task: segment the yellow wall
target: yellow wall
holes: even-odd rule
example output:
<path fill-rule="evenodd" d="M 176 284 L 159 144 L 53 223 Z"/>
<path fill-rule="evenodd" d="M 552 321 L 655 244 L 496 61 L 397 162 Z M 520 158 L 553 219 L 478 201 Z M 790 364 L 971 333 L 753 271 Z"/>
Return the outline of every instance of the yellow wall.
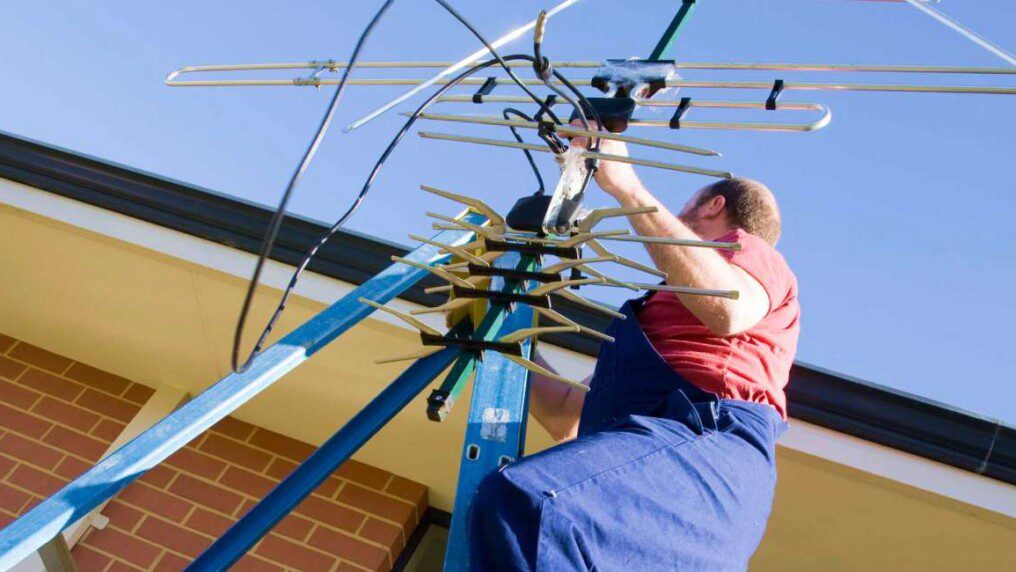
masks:
<path fill-rule="evenodd" d="M 752 571 L 979 571 L 1016 570 L 1016 520 L 896 483 L 795 451 L 781 449 L 778 456 L 778 482 L 776 500 L 765 538 L 752 563 Z"/>
<path fill-rule="evenodd" d="M 245 283 L 244 279 L 0 204 L 0 331 L 142 383 L 167 383 L 196 394 L 228 372 L 228 350 Z M 787 449 L 779 450 L 780 482 L 768 534 L 754 562 L 754 570 L 1016 570 L 1016 527 L 1014 520 Z M 241 409 L 237 417 L 308 442 L 319 444 L 385 386 L 405 365 L 374 366 L 371 358 L 407 352 L 419 344 L 415 333 L 368 319 Z M 469 393 L 447 423 L 436 424 L 425 419 L 425 391 L 356 456 L 360 460 L 428 484 L 434 506 L 447 510 L 451 508 Z M 292 303 L 278 330 L 286 332 L 322 308 L 322 303 L 299 297 Z M 251 323 L 256 326 L 267 316 L 278 292 L 263 287 Z M 549 436 L 533 423 L 528 443 L 531 451 L 550 445 Z M 225 256 L 244 256 L 218 246 Z"/>

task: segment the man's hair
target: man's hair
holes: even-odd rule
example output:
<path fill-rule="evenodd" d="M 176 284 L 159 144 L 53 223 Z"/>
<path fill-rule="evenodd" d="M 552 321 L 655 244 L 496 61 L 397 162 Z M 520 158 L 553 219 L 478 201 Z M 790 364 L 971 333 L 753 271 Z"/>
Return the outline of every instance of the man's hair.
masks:
<path fill-rule="evenodd" d="M 775 246 L 781 234 L 781 217 L 771 192 L 764 184 L 750 179 L 735 177 L 730 179 L 723 179 L 705 188 L 696 206 L 700 206 L 716 196 L 722 195 L 725 199 L 725 211 L 731 224 L 763 239 Z"/>

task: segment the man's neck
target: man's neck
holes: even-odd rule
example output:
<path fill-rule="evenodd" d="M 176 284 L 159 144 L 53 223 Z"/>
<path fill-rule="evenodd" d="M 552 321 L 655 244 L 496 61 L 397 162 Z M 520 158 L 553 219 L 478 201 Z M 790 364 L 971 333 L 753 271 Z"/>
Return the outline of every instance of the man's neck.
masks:
<path fill-rule="evenodd" d="M 705 241 L 715 241 L 732 233 L 738 229 L 730 227 L 717 227 L 715 228 L 699 230 L 696 229 L 696 233 Z"/>

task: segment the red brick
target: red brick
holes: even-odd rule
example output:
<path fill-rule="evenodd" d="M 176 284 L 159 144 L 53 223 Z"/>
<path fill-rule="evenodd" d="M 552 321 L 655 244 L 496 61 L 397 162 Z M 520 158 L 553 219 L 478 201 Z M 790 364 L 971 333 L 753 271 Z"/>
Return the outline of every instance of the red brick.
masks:
<path fill-rule="evenodd" d="M 350 562 L 341 561 L 336 569 L 336 572 L 363 572 L 362 568 L 349 563 Z"/>
<path fill-rule="evenodd" d="M 301 514 L 334 527 L 352 532 L 356 531 L 365 518 L 363 514 L 337 504 L 314 496 L 309 496 L 294 509 Z"/>
<path fill-rule="evenodd" d="M 225 417 L 213 426 L 211 430 L 244 442 L 251 434 L 254 430 L 255 426 L 249 423 L 240 420 L 234 417 Z"/>
<path fill-rule="evenodd" d="M 324 481 L 314 492 L 328 498 L 332 498 L 344 482 L 339 479 L 334 477 L 330 477 Z"/>
<path fill-rule="evenodd" d="M 428 488 L 424 485 L 396 475 L 387 486 L 386 492 L 415 504 L 417 508 L 417 517 L 421 517 L 428 507 Z"/>
<path fill-rule="evenodd" d="M 276 524 L 272 530 L 277 533 L 294 539 L 299 541 L 303 541 L 314 525 L 314 522 L 294 514 L 289 514 Z"/>
<path fill-rule="evenodd" d="M 361 529 L 358 534 L 364 538 L 377 542 L 391 548 L 394 554 L 401 550 L 403 546 L 403 532 L 400 528 L 373 518 L 369 518 Z"/>
<path fill-rule="evenodd" d="M 310 571 L 329 570 L 336 561 L 334 557 L 311 550 L 306 547 L 269 533 L 256 550 L 256 554 L 263 556 L 271 560 L 302 570 Z"/>
<path fill-rule="evenodd" d="M 0 452 L 12 457 L 49 470 L 54 469 L 65 455 L 63 452 L 41 444 L 36 441 L 26 439 L 13 433 L 7 433 L 0 441 Z"/>
<path fill-rule="evenodd" d="M 414 524 L 415 507 L 402 501 L 387 497 L 365 488 L 349 483 L 339 492 L 338 500 L 349 505 L 400 524 L 407 530 Z"/>
<path fill-rule="evenodd" d="M 109 519 L 111 525 L 128 532 L 132 531 L 145 514 L 117 500 L 113 500 L 102 509 L 101 513 Z"/>
<path fill-rule="evenodd" d="M 9 525 L 9 524 L 15 520 L 15 517 L 7 514 L 3 512 L 0 512 L 0 529 L 2 529 Z"/>
<path fill-rule="evenodd" d="M 14 383 L 0 379 L 0 402 L 5 403 L 23 409 L 28 409 L 39 398 L 40 394 Z M 0 360 L 5 359 L 0 356 Z"/>
<path fill-rule="evenodd" d="M 165 460 L 165 463 L 187 472 L 214 480 L 221 474 L 227 465 L 223 462 L 219 460 L 189 448 L 182 448 Z"/>
<path fill-rule="evenodd" d="M 238 518 L 240 518 L 247 514 L 252 508 L 259 503 L 255 500 L 249 499 L 245 499 L 242 504 L 242 505 L 238 511 L 236 511 L 235 516 Z"/>
<path fill-rule="evenodd" d="M 159 488 L 165 488 L 169 483 L 178 473 L 174 470 L 165 466 L 159 465 L 149 470 L 139 477 L 140 480 Z"/>
<path fill-rule="evenodd" d="M 239 506 L 243 498 L 239 495 L 223 488 L 197 479 L 181 473 L 171 486 L 169 490 L 174 493 L 202 505 L 231 515 Z"/>
<path fill-rule="evenodd" d="M 315 447 L 303 442 L 259 427 L 249 441 L 253 445 L 257 446 L 293 460 L 302 461 L 315 451 Z"/>
<path fill-rule="evenodd" d="M 13 514 L 20 514 L 22 509 L 31 498 L 31 495 L 23 491 L 14 488 L 4 483 L 0 483 L 0 509 Z"/>
<path fill-rule="evenodd" d="M 93 438 L 59 426 L 54 426 L 52 430 L 47 433 L 43 441 L 55 447 L 93 461 L 98 461 L 109 447 L 108 443 Z"/>
<path fill-rule="evenodd" d="M 72 360 L 41 348 L 20 341 L 16 346 L 7 352 L 8 356 L 54 373 L 63 373 L 72 362 Z"/>
<path fill-rule="evenodd" d="M 17 379 L 17 376 L 21 375 L 29 367 L 6 358 L 0 357 L 0 377 L 4 377 L 11 380 Z"/>
<path fill-rule="evenodd" d="M 157 572 L 179 572 L 185 570 L 191 561 L 189 559 L 167 552 L 166 552 L 156 565 L 154 569 Z"/>
<path fill-rule="evenodd" d="M 32 492 L 44 497 L 48 497 L 57 491 L 65 485 L 67 481 L 22 464 L 17 466 L 7 479 L 8 482 L 21 488 Z"/>
<path fill-rule="evenodd" d="M 3 456 L 0 456 L 0 480 L 7 475 L 7 474 L 17 463 L 13 460 Z"/>
<path fill-rule="evenodd" d="M 198 556 L 207 546 L 211 544 L 212 540 L 179 526 L 149 516 L 141 524 L 135 534 L 140 537 L 180 553 L 193 557 Z"/>
<path fill-rule="evenodd" d="M 235 521 L 233 519 L 211 512 L 200 507 L 198 507 L 187 520 L 185 525 L 190 528 L 217 538 L 223 534 Z"/>
<path fill-rule="evenodd" d="M 115 556 L 135 565 L 145 568 L 151 566 L 161 553 L 162 549 L 147 542 L 112 528 L 108 527 L 101 530 L 93 529 L 86 539 L 88 544 L 102 551 Z"/>
<path fill-rule="evenodd" d="M 53 425 L 52 423 L 27 414 L 0 403 L 0 426 L 30 437 L 37 438 L 41 438 Z"/>
<path fill-rule="evenodd" d="M 355 482 L 380 491 L 384 489 L 392 474 L 388 472 L 354 460 L 350 459 L 343 464 L 336 472 L 336 475 L 344 479 Z"/>
<path fill-rule="evenodd" d="M 78 544 L 72 548 L 71 552 L 73 560 L 75 561 L 80 572 L 101 572 L 108 566 L 112 559 L 82 544 Z"/>
<path fill-rule="evenodd" d="M 31 499 L 27 505 L 21 510 L 24 512 L 28 512 L 44 500 L 43 496 L 35 496 L 33 495 Z"/>
<path fill-rule="evenodd" d="M 123 393 L 131 383 L 129 380 L 81 363 L 74 363 L 64 374 L 64 376 L 96 389 L 118 396 L 122 395 Z"/>
<path fill-rule="evenodd" d="M 297 467 L 296 463 L 280 458 L 275 458 L 266 471 L 268 475 L 276 479 L 281 480 L 287 476 Z"/>
<path fill-rule="evenodd" d="M 199 449 L 209 454 L 258 472 L 263 471 L 271 459 L 270 455 L 254 448 L 211 432 L 201 445 Z"/>
<path fill-rule="evenodd" d="M 0 334 L 0 354 L 6 353 L 17 341 L 17 340 L 6 335 Z"/>
<path fill-rule="evenodd" d="M 373 570 L 387 569 L 389 556 L 388 551 L 362 541 L 347 535 L 324 528 L 319 527 L 315 531 L 308 542 L 310 545 L 349 561 L 365 566 Z"/>
<path fill-rule="evenodd" d="M 248 554 L 241 558 L 230 570 L 232 572 L 283 572 L 285 569 L 275 564 L 254 556 Z"/>
<path fill-rule="evenodd" d="M 120 421 L 126 423 L 133 419 L 136 414 L 140 410 L 139 406 L 124 400 L 89 388 L 76 400 L 77 404 L 88 409 Z"/>
<path fill-rule="evenodd" d="M 253 472 L 230 465 L 219 479 L 219 483 L 242 492 L 256 498 L 260 498 L 266 495 L 278 482 Z"/>
<path fill-rule="evenodd" d="M 118 560 L 114 560 L 112 564 L 107 568 L 105 572 L 135 572 L 143 570 L 143 569 L 126 563 L 122 561 Z"/>
<path fill-rule="evenodd" d="M 18 383 L 20 384 L 69 402 L 72 402 L 85 388 L 77 383 L 35 368 L 30 368 L 19 378 Z"/>
<path fill-rule="evenodd" d="M 104 418 L 92 429 L 91 434 L 99 438 L 107 441 L 111 443 L 122 433 L 126 426 L 126 424 L 106 418 Z"/>
<path fill-rule="evenodd" d="M 41 416 L 84 432 L 89 432 L 100 419 L 99 415 L 60 400 L 46 396 L 34 406 L 32 411 Z"/>
<path fill-rule="evenodd" d="M 134 506 L 159 515 L 177 522 L 182 522 L 193 506 L 190 502 L 161 491 L 141 482 L 134 482 L 125 488 L 117 498 Z"/>
<path fill-rule="evenodd" d="M 68 479 L 75 479 L 87 470 L 93 466 L 92 464 L 68 455 L 61 462 L 54 471 L 59 475 Z"/>
<path fill-rule="evenodd" d="M 144 405 L 151 397 L 154 394 L 155 390 L 141 384 L 133 383 L 124 394 L 123 398 L 139 405 Z"/>

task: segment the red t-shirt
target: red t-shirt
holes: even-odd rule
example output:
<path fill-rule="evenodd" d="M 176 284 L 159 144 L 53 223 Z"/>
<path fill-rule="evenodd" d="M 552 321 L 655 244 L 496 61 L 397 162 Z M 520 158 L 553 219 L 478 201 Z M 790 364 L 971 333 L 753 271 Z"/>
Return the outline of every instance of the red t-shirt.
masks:
<path fill-rule="evenodd" d="M 657 292 L 651 296 L 637 318 L 651 344 L 673 368 L 695 386 L 724 398 L 771 404 L 786 418 L 786 399 L 784 391 L 795 354 L 799 331 L 800 312 L 796 278 L 779 252 L 765 240 L 738 229 L 716 240 L 726 242 L 739 242 L 743 247 L 740 251 L 717 250 L 731 263 L 745 270 L 763 286 L 769 297 L 770 310 L 761 321 L 748 330 L 729 337 L 718 337 L 687 309 L 673 293 Z"/>

